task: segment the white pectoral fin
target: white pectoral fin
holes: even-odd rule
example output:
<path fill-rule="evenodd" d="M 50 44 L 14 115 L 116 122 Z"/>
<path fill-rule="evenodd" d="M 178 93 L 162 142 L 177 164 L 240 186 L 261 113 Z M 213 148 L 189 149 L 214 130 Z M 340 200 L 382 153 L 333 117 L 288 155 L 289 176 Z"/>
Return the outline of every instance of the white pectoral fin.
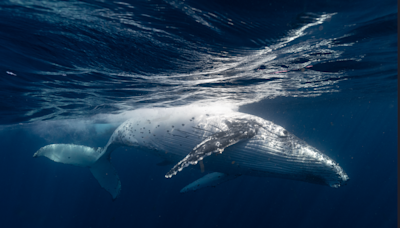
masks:
<path fill-rule="evenodd" d="M 103 188 L 111 194 L 113 199 L 116 199 L 119 194 L 121 190 L 121 183 L 116 170 L 108 159 L 104 157 L 101 157 L 90 169 L 90 170 L 93 175 L 99 183 L 101 186 Z"/>
<path fill-rule="evenodd" d="M 222 173 L 218 172 L 214 172 L 209 174 L 208 174 L 199 179 L 198 179 L 185 187 L 179 192 L 183 193 L 193 191 L 203 188 L 208 187 L 214 187 L 217 185 L 236 178 L 239 175 L 229 175 Z"/>
<path fill-rule="evenodd" d="M 170 178 L 190 165 L 195 165 L 206 157 L 214 153 L 223 153 L 224 149 L 234 144 L 248 139 L 256 135 L 257 131 L 253 126 L 253 122 L 230 122 L 226 121 L 226 125 L 229 126 L 229 130 L 216 133 L 209 137 L 198 145 L 184 158 L 169 171 L 165 176 L 166 178 Z"/>

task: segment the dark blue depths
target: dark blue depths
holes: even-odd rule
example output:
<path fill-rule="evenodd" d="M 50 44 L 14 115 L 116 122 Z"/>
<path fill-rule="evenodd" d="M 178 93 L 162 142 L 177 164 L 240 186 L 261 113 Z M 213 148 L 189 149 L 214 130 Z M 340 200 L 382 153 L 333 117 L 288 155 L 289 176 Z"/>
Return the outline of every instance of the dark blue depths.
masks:
<path fill-rule="evenodd" d="M 275 227 L 395 227 L 397 223 L 397 153 L 397 5 L 395 1 L 190 1 L 1 1 L 0 6 L 0 161 L 1 196 L 0 227 Z M 351 178 L 348 184 L 337 189 L 289 180 L 243 176 L 219 186 L 180 195 L 180 189 L 203 175 L 197 166 L 190 167 L 171 179 L 163 178 L 171 166 L 157 166 L 159 159 L 129 148 L 118 149 L 112 157 L 122 182 L 121 196 L 115 202 L 98 184 L 87 169 L 58 164 L 45 159 L 32 159 L 33 153 L 42 146 L 52 143 L 71 143 L 92 146 L 104 146 L 112 133 L 113 128 L 99 135 L 87 119 L 98 114 L 108 114 L 148 106 L 172 106 L 223 101 L 240 106 L 240 111 L 256 115 L 275 122 L 338 162 Z"/>
<path fill-rule="evenodd" d="M 203 189 L 193 193 L 180 194 L 179 190 L 187 184 L 203 175 L 197 167 L 191 168 L 171 179 L 165 179 L 164 175 L 170 167 L 156 165 L 160 160 L 142 153 L 136 153 L 131 149 L 119 149 L 111 158 L 118 170 L 122 183 L 122 191 L 120 197 L 113 202 L 109 194 L 100 187 L 87 169 L 57 164 L 44 159 L 33 159 L 32 155 L 35 149 L 47 144 L 43 139 L 23 129 L 2 131 L 2 147 L 6 153 L 2 156 L 0 172 L 5 188 L 0 191 L 3 196 L 2 223 L 15 227 L 215 227 L 396 227 L 397 177 L 396 173 L 397 163 L 397 99 L 377 99 L 349 101 L 331 99 L 321 103 L 318 107 L 299 104 L 299 100 L 293 99 L 288 106 L 284 100 L 276 104 L 261 104 L 245 106 L 243 111 L 269 118 L 305 140 L 339 162 L 351 178 L 347 185 L 337 189 L 295 181 L 270 178 L 259 178 L 243 176 L 215 188 Z M 95 139 L 83 138 L 88 146 L 101 146 L 107 141 L 106 137 Z M 77 138 L 70 135 L 54 141 L 58 143 L 69 142 Z"/>

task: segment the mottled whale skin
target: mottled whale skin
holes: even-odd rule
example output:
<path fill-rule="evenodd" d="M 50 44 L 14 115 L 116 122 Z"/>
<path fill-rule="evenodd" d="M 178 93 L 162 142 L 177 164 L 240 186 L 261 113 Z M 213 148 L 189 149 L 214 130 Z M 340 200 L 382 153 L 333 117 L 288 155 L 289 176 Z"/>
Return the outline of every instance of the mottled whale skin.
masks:
<path fill-rule="evenodd" d="M 109 159 L 111 152 L 121 146 L 131 146 L 145 152 L 150 153 L 176 164 L 164 177 L 170 178 L 186 167 L 201 162 L 205 170 L 216 172 L 200 179 L 184 188 L 182 192 L 208 186 L 213 186 L 241 175 L 283 178 L 302 181 L 338 188 L 348 181 L 349 177 L 337 163 L 316 149 L 287 131 L 282 127 L 259 117 L 234 111 L 202 108 L 157 108 L 153 109 L 141 109 L 131 112 L 131 118 L 123 123 L 117 128 L 104 148 L 92 148 L 84 146 L 69 144 L 54 144 L 43 147 L 35 153 L 33 157 L 44 156 L 54 161 L 69 164 L 90 168 L 92 172 L 102 187 L 109 191 L 114 199 L 118 196 L 121 186 L 118 176 Z M 206 163 L 206 168 L 202 162 L 203 158 Z"/>

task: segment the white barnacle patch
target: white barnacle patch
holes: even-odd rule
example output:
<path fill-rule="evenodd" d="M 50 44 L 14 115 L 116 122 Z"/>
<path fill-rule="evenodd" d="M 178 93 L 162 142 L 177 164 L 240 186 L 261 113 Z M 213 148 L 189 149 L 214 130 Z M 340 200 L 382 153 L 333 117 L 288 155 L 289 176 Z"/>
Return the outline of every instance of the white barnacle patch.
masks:
<path fill-rule="evenodd" d="M 308 147 L 301 147 L 300 151 L 301 155 L 303 155 L 305 158 L 310 157 L 317 160 L 319 157 L 318 158 L 318 153 L 317 153 L 313 150 L 312 150 Z"/>
<path fill-rule="evenodd" d="M 326 160 L 327 165 L 332 166 L 334 166 L 334 162 L 333 164 L 332 160 L 328 159 L 330 160 Z"/>

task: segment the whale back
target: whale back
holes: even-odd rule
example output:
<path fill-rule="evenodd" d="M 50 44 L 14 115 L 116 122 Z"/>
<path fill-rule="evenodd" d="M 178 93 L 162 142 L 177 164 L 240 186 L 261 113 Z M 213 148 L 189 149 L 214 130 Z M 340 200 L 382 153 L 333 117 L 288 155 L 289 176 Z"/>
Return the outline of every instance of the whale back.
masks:
<path fill-rule="evenodd" d="M 167 157 L 173 160 L 180 159 L 185 156 L 197 145 L 209 136 L 226 128 L 224 121 L 234 116 L 233 112 L 227 113 L 223 113 L 210 110 L 196 112 L 189 110 L 164 109 L 160 110 L 156 109 L 148 112 L 141 110 L 133 115 L 132 118 L 126 121 L 118 127 L 110 138 L 109 145 L 135 146 L 142 149 L 162 157 Z"/>

